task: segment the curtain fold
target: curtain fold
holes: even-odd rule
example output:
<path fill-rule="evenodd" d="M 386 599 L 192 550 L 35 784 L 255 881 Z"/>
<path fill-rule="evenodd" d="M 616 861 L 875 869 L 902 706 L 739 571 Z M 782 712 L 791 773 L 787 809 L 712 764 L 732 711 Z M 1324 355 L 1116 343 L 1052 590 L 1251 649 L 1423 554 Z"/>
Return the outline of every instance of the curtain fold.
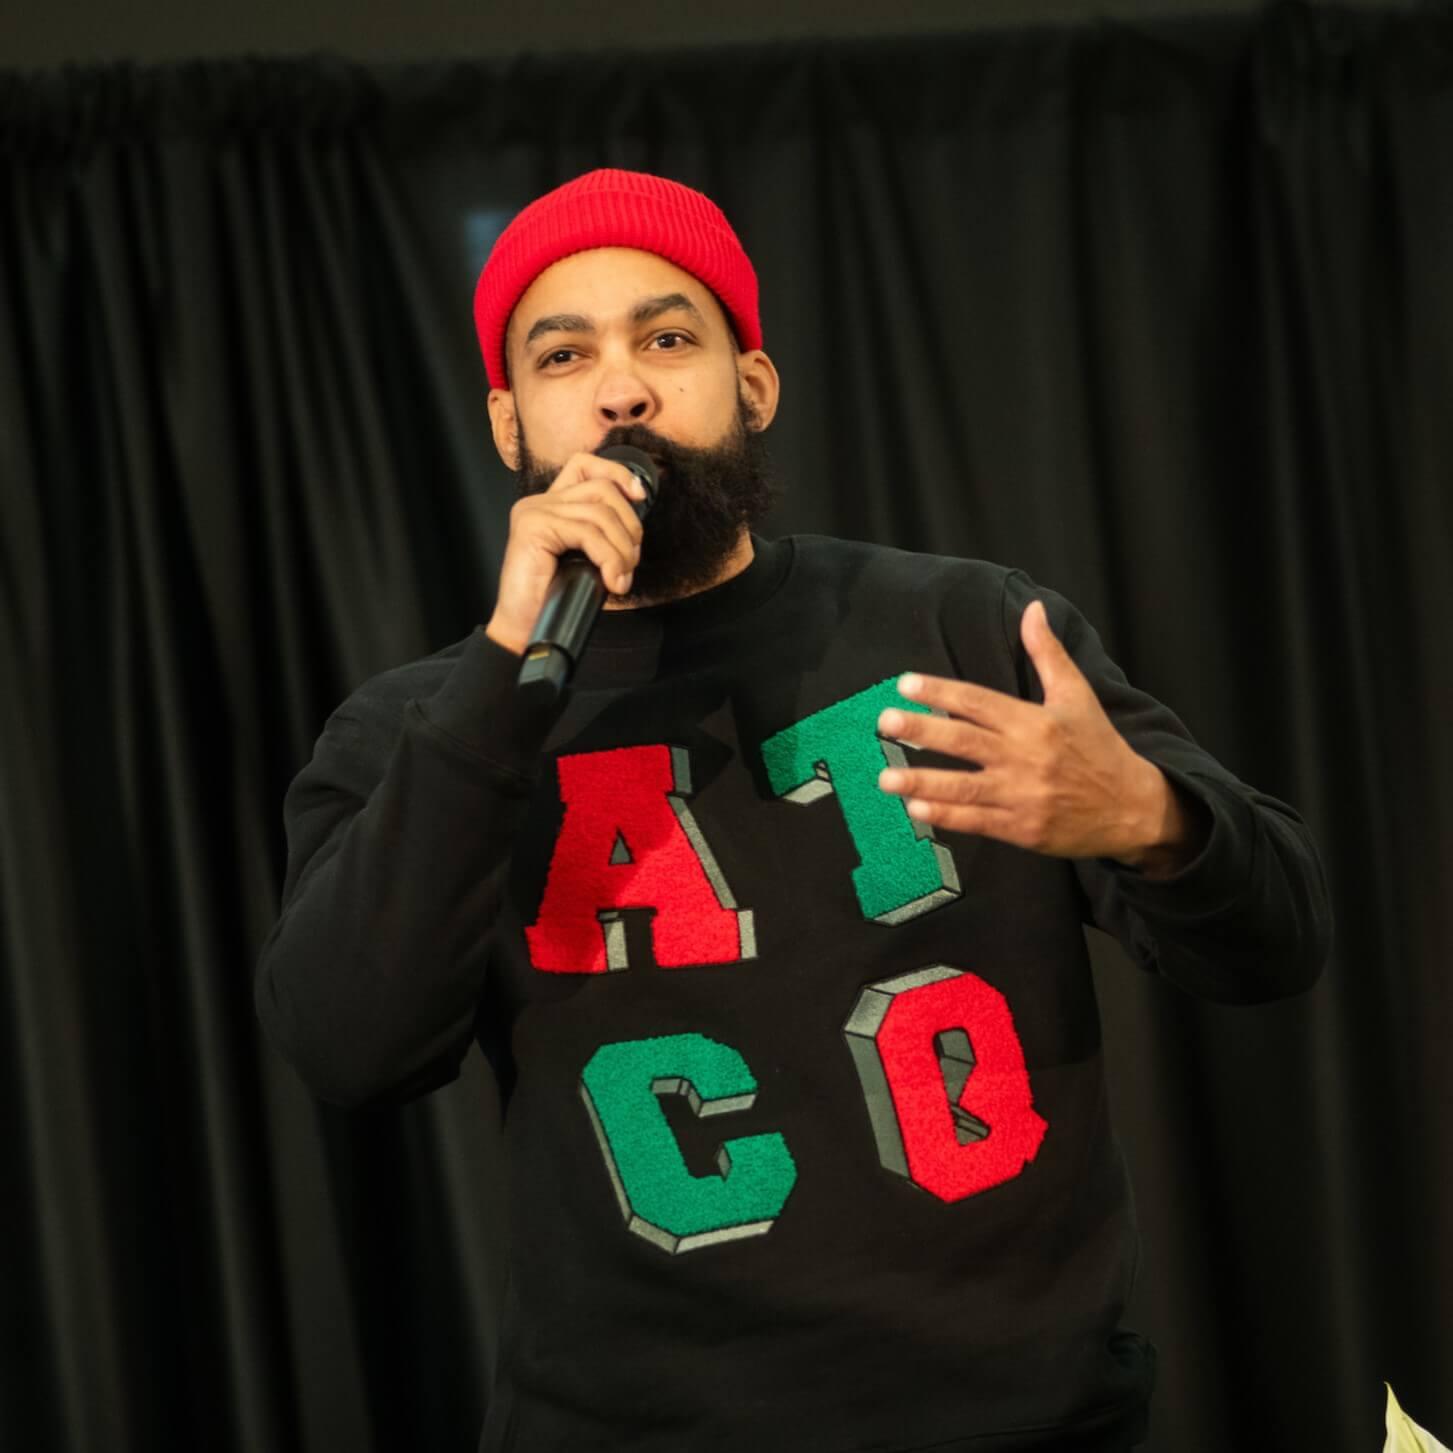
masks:
<path fill-rule="evenodd" d="M 1356 1451 L 1379 1445 L 1384 1377 L 1421 1425 L 1453 1437 L 1453 1341 L 1437 1308 L 1453 1299 L 1449 943 L 1453 941 L 1453 656 L 1445 638 L 1453 613 L 1453 287 L 1453 15 L 1278 5 L 1256 15 L 903 40 L 362 67 L 328 56 L 0 73 L 0 920 L 8 1157 L 0 1421 L 16 1443 L 59 1450 L 472 1448 L 490 1391 L 506 1235 L 499 1089 L 477 1054 L 453 1086 L 401 1109 L 352 1115 L 315 1103 L 260 1039 L 250 977 L 283 880 L 282 794 L 334 707 L 368 676 L 454 642 L 487 616 L 514 488 L 490 441 L 469 297 L 492 238 L 531 197 L 597 164 L 655 169 L 707 190 L 733 219 L 761 276 L 764 334 L 785 386 L 770 442 L 786 492 L 775 530 L 833 533 L 1019 565 L 1084 608 L 1132 679 L 1166 701 L 1228 768 L 1301 809 L 1322 843 L 1338 918 L 1333 964 L 1309 996 L 1252 1010 L 1204 1005 L 1130 971 L 1109 940 L 1091 932 L 1116 1112 L 1136 1188 L 1145 1251 L 1131 1322 L 1161 1349 L 1153 1446 L 1201 1453 L 1254 1445 Z"/>

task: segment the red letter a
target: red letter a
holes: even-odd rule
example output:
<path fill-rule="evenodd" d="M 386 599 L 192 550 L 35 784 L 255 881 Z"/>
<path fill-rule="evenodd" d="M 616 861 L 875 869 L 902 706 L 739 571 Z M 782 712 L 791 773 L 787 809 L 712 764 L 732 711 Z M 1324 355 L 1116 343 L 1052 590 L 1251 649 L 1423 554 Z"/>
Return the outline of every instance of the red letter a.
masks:
<path fill-rule="evenodd" d="M 598 973 L 627 967 L 627 942 L 622 909 L 653 909 L 652 929 L 655 960 L 661 967 L 732 962 L 756 957 L 751 910 L 739 910 L 681 794 L 691 792 L 686 751 L 651 745 L 561 757 L 557 763 L 564 813 L 536 923 L 525 930 L 533 967 L 549 972 Z"/>

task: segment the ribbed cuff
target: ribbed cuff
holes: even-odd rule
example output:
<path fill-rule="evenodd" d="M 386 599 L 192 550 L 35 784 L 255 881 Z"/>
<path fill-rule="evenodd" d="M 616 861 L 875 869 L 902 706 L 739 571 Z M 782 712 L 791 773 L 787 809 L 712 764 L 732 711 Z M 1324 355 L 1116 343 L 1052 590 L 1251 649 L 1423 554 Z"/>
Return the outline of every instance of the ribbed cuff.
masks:
<path fill-rule="evenodd" d="M 481 625 L 471 633 L 453 670 L 436 693 L 416 705 L 427 723 L 490 764 L 521 777 L 532 777 L 538 771 L 543 744 L 563 707 L 563 700 L 544 704 L 517 689 L 521 658 L 492 640 Z"/>
<path fill-rule="evenodd" d="M 1152 878 L 1114 859 L 1099 860 L 1113 873 L 1123 901 L 1162 922 L 1189 922 L 1213 917 L 1239 903 L 1252 870 L 1256 830 L 1254 809 L 1233 792 L 1220 790 L 1215 780 L 1160 762 L 1155 763 L 1173 783 L 1205 806 L 1212 820 L 1208 837 L 1197 856 L 1169 877 Z"/>

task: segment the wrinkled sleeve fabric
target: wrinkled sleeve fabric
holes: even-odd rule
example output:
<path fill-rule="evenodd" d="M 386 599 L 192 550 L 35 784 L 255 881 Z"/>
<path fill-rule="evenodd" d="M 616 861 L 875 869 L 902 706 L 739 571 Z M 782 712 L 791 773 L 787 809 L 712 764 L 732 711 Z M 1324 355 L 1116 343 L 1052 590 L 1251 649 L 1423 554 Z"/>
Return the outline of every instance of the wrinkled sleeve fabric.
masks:
<path fill-rule="evenodd" d="M 254 983 L 257 1013 L 273 1044 L 320 1099 L 347 1107 L 406 1101 L 455 1079 L 473 1037 L 486 966 L 488 938 L 498 915 L 513 842 L 538 777 L 542 745 L 557 711 L 521 701 L 514 685 L 520 661 L 479 630 L 471 634 L 441 687 L 423 699 L 401 698 L 398 673 L 386 673 L 358 690 L 328 720 L 306 767 L 292 781 L 283 804 L 288 857 L 279 917 L 260 951 Z"/>
<path fill-rule="evenodd" d="M 1243 782 L 1205 751 L 1171 710 L 1130 683 L 1081 612 L 1057 592 L 1036 584 L 1023 570 L 1005 575 L 1001 620 L 1023 698 L 1043 703 L 1043 688 L 1019 634 L 1023 612 L 1034 599 L 1043 600 L 1051 628 L 1091 684 L 1110 719 L 1135 751 L 1157 765 L 1174 785 L 1209 815 L 1209 832 L 1198 855 L 1171 876 L 1154 880 L 1108 857 L 1074 861 L 1087 906 L 1087 919 L 1115 937 L 1140 968 L 1159 973 L 1193 995 L 1224 1003 L 1261 1003 L 1301 992 L 1314 984 L 1330 953 L 1333 923 L 1324 869 L 1310 829 L 1292 806 Z"/>

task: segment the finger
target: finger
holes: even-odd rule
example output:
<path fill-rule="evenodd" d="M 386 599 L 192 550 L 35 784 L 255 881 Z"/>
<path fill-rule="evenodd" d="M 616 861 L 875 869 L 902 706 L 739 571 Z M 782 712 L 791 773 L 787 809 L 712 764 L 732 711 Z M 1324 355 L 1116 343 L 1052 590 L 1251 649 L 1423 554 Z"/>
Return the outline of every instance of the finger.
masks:
<path fill-rule="evenodd" d="M 618 511 L 606 499 L 587 496 L 566 496 L 554 501 L 542 496 L 535 496 L 530 525 L 537 530 L 570 529 L 568 522 L 592 522 L 618 544 L 625 556 L 634 557 L 638 550 L 638 537 Z M 612 487 L 604 484 L 601 489 L 608 492 Z"/>
<path fill-rule="evenodd" d="M 579 526 L 592 527 L 601 533 L 618 559 L 623 571 L 632 572 L 638 563 L 640 555 L 640 542 L 629 533 L 623 523 L 608 507 L 592 502 L 583 502 L 579 504 L 563 504 L 553 516 L 563 534 Z"/>
<path fill-rule="evenodd" d="M 632 543 L 622 538 L 618 528 L 607 512 L 595 506 L 591 513 L 574 513 L 568 505 L 542 522 L 542 544 L 556 557 L 572 549 L 580 550 L 599 570 L 603 581 L 614 594 L 623 594 L 628 589 L 635 566 L 637 553 Z"/>
<path fill-rule="evenodd" d="M 907 699 L 946 711 L 957 717 L 973 720 L 987 730 L 1004 732 L 1024 724 L 1042 708 L 1019 698 L 973 683 L 918 673 L 907 673 L 898 680 L 897 689 Z"/>
<path fill-rule="evenodd" d="M 591 478 L 580 484 L 542 498 L 547 507 L 554 507 L 557 501 L 562 504 L 595 503 L 610 510 L 620 521 L 632 539 L 639 540 L 643 537 L 644 527 L 641 519 L 623 496 L 613 480 Z"/>
<path fill-rule="evenodd" d="M 965 720 L 889 708 L 881 713 L 878 722 L 879 733 L 888 739 L 927 750 L 932 750 L 980 764 L 1003 761 L 1008 738 L 1000 733 L 994 733 Z"/>
<path fill-rule="evenodd" d="M 1025 610 L 1021 619 L 1021 638 L 1040 678 L 1046 700 L 1063 697 L 1085 683 L 1084 676 L 1048 622 L 1046 609 L 1042 600 L 1035 599 Z"/>
<path fill-rule="evenodd" d="M 607 478 L 629 499 L 641 499 L 645 497 L 645 488 L 638 476 L 622 463 L 583 451 L 572 456 L 550 487 L 549 493 L 581 483 L 590 478 Z"/>
<path fill-rule="evenodd" d="M 927 801 L 914 798 L 906 804 L 911 817 L 939 830 L 976 834 L 1024 846 L 1016 815 L 1008 809 L 986 806 Z"/>
<path fill-rule="evenodd" d="M 956 769 L 889 767 L 879 773 L 878 784 L 882 790 L 901 797 L 933 805 L 970 805 L 1007 808 L 1012 805 L 1005 800 L 1006 783 L 1003 774 L 985 770 L 973 772 Z"/>

